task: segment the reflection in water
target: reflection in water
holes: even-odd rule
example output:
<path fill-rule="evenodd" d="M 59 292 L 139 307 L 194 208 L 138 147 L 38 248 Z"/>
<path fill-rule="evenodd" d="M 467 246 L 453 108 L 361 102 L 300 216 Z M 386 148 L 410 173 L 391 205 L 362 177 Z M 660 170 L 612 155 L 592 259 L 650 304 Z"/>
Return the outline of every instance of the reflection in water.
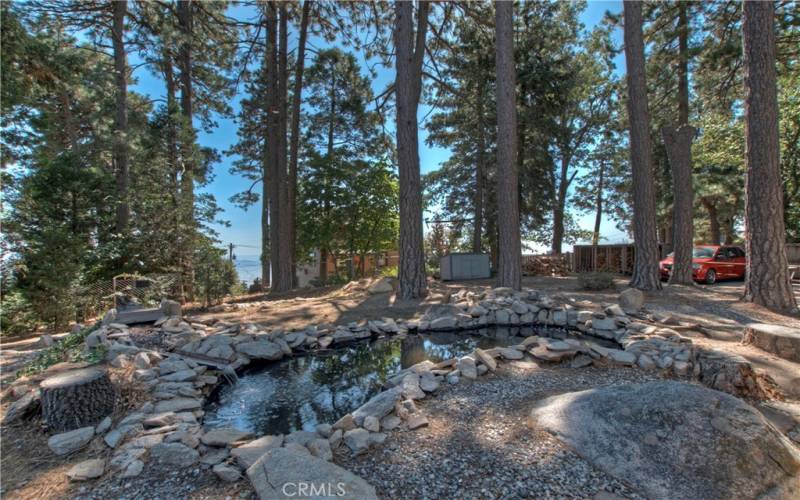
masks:
<path fill-rule="evenodd" d="M 254 368 L 244 372 L 236 385 L 224 385 L 216 393 L 207 407 L 204 423 L 207 428 L 231 426 L 261 435 L 266 434 L 288 433 L 297 430 L 313 430 L 318 423 L 331 423 L 360 406 L 379 391 L 384 381 L 394 373 L 427 359 L 435 362 L 470 353 L 477 347 L 485 348 L 518 343 L 522 340 L 513 336 L 520 331 L 511 331 L 506 327 L 481 332 L 484 336 L 471 336 L 454 333 L 444 333 L 433 335 L 410 335 L 405 338 L 382 339 L 371 343 L 360 343 L 327 352 L 291 358 L 260 368 Z"/>

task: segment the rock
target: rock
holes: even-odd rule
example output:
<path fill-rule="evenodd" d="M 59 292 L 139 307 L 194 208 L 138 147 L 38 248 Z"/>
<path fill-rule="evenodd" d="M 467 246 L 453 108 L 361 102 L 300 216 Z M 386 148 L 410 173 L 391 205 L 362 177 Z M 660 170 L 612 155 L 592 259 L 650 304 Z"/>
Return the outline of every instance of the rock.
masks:
<path fill-rule="evenodd" d="M 333 431 L 332 425 L 328 424 L 318 424 L 315 428 L 318 435 L 324 438 L 329 438 Z"/>
<path fill-rule="evenodd" d="M 374 416 L 379 419 L 389 414 L 392 410 L 396 401 L 400 398 L 401 392 L 401 388 L 398 386 L 393 388 L 383 391 L 372 398 L 353 413 L 351 418 L 355 426 L 363 425 L 364 418 L 368 416 Z M 345 431 L 349 430 L 339 423 L 348 416 L 346 416 L 334 425 L 334 429 L 340 428 Z"/>
<path fill-rule="evenodd" d="M 211 448 L 201 457 L 200 462 L 201 464 L 209 466 L 213 466 L 221 463 L 227 459 L 230 455 L 229 449 L 225 448 Z"/>
<path fill-rule="evenodd" d="M 528 306 L 524 303 L 520 301 L 514 301 L 512 304 L 512 308 L 513 312 L 520 315 L 525 314 L 529 311 Z"/>
<path fill-rule="evenodd" d="M 333 460 L 333 455 L 329 441 L 326 439 L 315 439 L 308 443 L 307 447 L 310 452 L 313 456 L 317 457 L 329 462 Z"/>
<path fill-rule="evenodd" d="M 163 315 L 167 317 L 178 317 L 182 316 L 181 304 L 177 301 L 166 299 L 162 299 L 160 304 L 160 308 Z"/>
<path fill-rule="evenodd" d="M 105 313 L 102 319 L 101 324 L 105 326 L 106 325 L 108 325 L 112 323 L 116 320 L 117 316 L 117 310 L 112 308 Z"/>
<path fill-rule="evenodd" d="M 499 347 L 498 351 L 503 358 L 507 360 L 521 360 L 524 356 L 523 352 L 517 349 L 504 347 Z"/>
<path fill-rule="evenodd" d="M 643 384 L 610 386 L 549 397 L 537 403 L 531 413 L 530 424 L 552 433 L 594 466 L 640 490 L 645 497 L 657 499 L 688 498 L 797 498 L 800 486 L 800 452 L 753 408 L 735 397 L 696 385 L 670 381 L 661 381 Z"/>
<path fill-rule="evenodd" d="M 644 304 L 644 295 L 642 291 L 634 288 L 628 288 L 620 293 L 618 301 L 620 307 L 627 312 L 635 312 L 641 309 Z"/>
<path fill-rule="evenodd" d="M 301 431 L 295 431 L 290 434 L 286 435 L 284 441 L 285 445 L 292 443 L 296 443 L 302 446 L 307 446 L 307 444 L 317 438 L 316 432 L 314 432 L 299 430 Z"/>
<path fill-rule="evenodd" d="M 280 448 L 283 444 L 284 439 L 282 435 L 267 435 L 231 450 L 231 456 L 235 457 L 238 464 L 244 469 L 251 467 L 261 456 L 271 449 Z"/>
<path fill-rule="evenodd" d="M 278 360 L 282 358 L 284 354 L 283 351 L 277 343 L 266 340 L 262 340 L 258 341 L 240 343 L 236 345 L 236 350 L 241 353 L 251 358 L 257 359 Z"/>
<path fill-rule="evenodd" d="M 572 359 L 570 366 L 573 368 L 581 368 L 589 366 L 593 364 L 593 361 L 591 357 L 584 355 L 580 355 Z"/>
<path fill-rule="evenodd" d="M 225 482 L 233 482 L 238 481 L 241 477 L 239 470 L 226 464 L 222 463 L 217 463 L 219 464 L 213 466 L 212 471 L 219 479 Z"/>
<path fill-rule="evenodd" d="M 424 372 L 420 377 L 419 381 L 419 385 L 422 390 L 426 392 L 435 392 L 438 388 L 440 384 L 439 380 L 433 373 L 429 372 Z"/>
<path fill-rule="evenodd" d="M 420 414 L 416 414 L 407 421 L 407 425 L 409 430 L 414 430 L 421 427 L 426 427 L 429 423 L 428 419 L 424 416 Z"/>
<path fill-rule="evenodd" d="M 65 455 L 73 452 L 87 445 L 93 438 L 95 434 L 95 429 L 92 425 L 71 431 L 51 436 L 48 440 L 48 446 L 56 455 Z"/>
<path fill-rule="evenodd" d="M 451 330 L 456 328 L 458 324 L 458 319 L 454 316 L 445 316 L 434 319 L 430 324 L 430 330 Z"/>
<path fill-rule="evenodd" d="M 367 451 L 369 447 L 369 437 L 370 433 L 366 429 L 358 428 L 345 432 L 343 438 L 345 443 L 355 456 Z"/>
<path fill-rule="evenodd" d="M 488 314 L 488 310 L 484 307 L 480 305 L 474 305 L 468 309 L 468 314 L 469 314 L 473 317 L 477 317 L 484 316 Z"/>
<path fill-rule="evenodd" d="M 628 352 L 620 350 L 614 349 L 608 349 L 608 358 L 615 363 L 624 365 L 631 366 L 636 363 L 637 359 L 635 354 Z"/>
<path fill-rule="evenodd" d="M 403 396 L 409 399 L 425 399 L 425 393 L 420 386 L 420 377 L 415 373 L 409 373 L 403 377 L 401 385 Z M 385 415 L 381 415 L 376 418 L 381 418 Z"/>
<path fill-rule="evenodd" d="M 393 291 L 391 279 L 387 277 L 383 277 L 375 281 L 367 287 L 367 292 L 371 294 L 389 293 Z"/>
<path fill-rule="evenodd" d="M 605 308 L 605 312 L 607 315 L 616 316 L 624 316 L 626 315 L 622 308 L 618 305 L 617 304 L 613 304 Z"/>
<path fill-rule="evenodd" d="M 477 358 L 485 365 L 486 365 L 489 370 L 495 371 L 497 367 L 497 364 L 493 357 L 488 354 L 480 348 L 476 348 L 474 352 Z"/>
<path fill-rule="evenodd" d="M 148 369 L 151 365 L 150 360 L 146 353 L 140 351 L 134 358 L 134 364 L 137 368 L 142 369 Z"/>
<path fill-rule="evenodd" d="M 791 361 L 800 362 L 800 329 L 781 325 L 761 324 L 752 323 L 747 325 L 744 331 L 743 342 L 753 344 L 757 347 L 780 357 Z"/>
<path fill-rule="evenodd" d="M 127 478 L 136 477 L 140 475 L 143 470 L 144 466 L 144 462 L 140 460 L 136 459 L 128 464 L 120 475 L 121 478 Z"/>
<path fill-rule="evenodd" d="M 221 447 L 228 446 L 237 441 L 251 438 L 253 433 L 244 431 L 233 428 L 221 428 L 209 431 L 202 436 L 200 440 L 204 445 L 215 447 Z"/>
<path fill-rule="evenodd" d="M 400 418 L 394 415 L 388 415 L 382 419 L 380 423 L 380 427 L 384 430 L 388 431 L 396 429 L 402 422 Z"/>
<path fill-rule="evenodd" d="M 34 412 L 39 407 L 40 401 L 40 396 L 38 391 L 30 390 L 19 399 L 10 405 L 7 410 L 2 422 L 5 425 L 12 423 Z"/>
<path fill-rule="evenodd" d="M 466 356 L 459 358 L 457 363 L 457 367 L 463 377 L 473 380 L 477 378 L 478 375 L 475 361 L 473 358 Z"/>
<path fill-rule="evenodd" d="M 200 409 L 202 406 L 202 400 L 193 398 L 173 398 L 171 399 L 163 400 L 156 403 L 154 409 L 154 413 L 176 412 L 186 410 Z"/>
<path fill-rule="evenodd" d="M 645 354 L 639 356 L 637 363 L 639 367 L 646 370 L 650 370 L 655 369 L 656 365 L 652 358 Z"/>
<path fill-rule="evenodd" d="M 380 420 L 376 417 L 371 415 L 366 417 L 365 418 L 363 424 L 363 428 L 371 432 L 380 432 Z"/>
<path fill-rule="evenodd" d="M 154 446 L 150 450 L 150 458 L 156 462 L 161 464 L 182 467 L 187 467 L 198 461 L 199 454 L 196 450 L 180 443 L 175 442 L 173 443 L 161 443 Z"/>
<path fill-rule="evenodd" d="M 340 445 L 343 438 L 343 431 L 340 429 L 336 429 L 331 435 L 328 440 L 332 448 L 336 448 Z"/>
<path fill-rule="evenodd" d="M 317 499 L 332 497 L 338 497 L 365 500 L 378 500 L 374 488 L 361 478 L 332 463 L 308 454 L 304 455 L 284 448 L 277 448 L 269 451 L 247 470 L 247 475 L 256 493 L 261 500 L 293 499 L 299 497 L 298 488 L 306 484 L 305 491 L 312 485 L 315 489 L 313 494 L 306 493 L 301 496 Z"/>
<path fill-rule="evenodd" d="M 99 435 L 104 433 L 108 431 L 112 424 L 112 420 L 110 416 L 107 416 L 96 426 L 95 430 L 95 434 Z"/>
<path fill-rule="evenodd" d="M 332 427 L 335 430 L 341 430 L 345 432 L 349 430 L 353 429 L 357 426 L 354 420 L 353 414 L 348 413 L 335 422 Z M 363 423 L 363 417 L 360 422 Z"/>
<path fill-rule="evenodd" d="M 105 461 L 102 459 L 91 459 L 79 463 L 72 467 L 67 473 L 70 480 L 75 481 L 83 481 L 97 478 L 103 475 L 105 468 Z"/>
<path fill-rule="evenodd" d="M 192 369 L 187 369 L 161 376 L 160 379 L 163 382 L 184 382 L 194 380 L 197 376 L 197 372 Z"/>

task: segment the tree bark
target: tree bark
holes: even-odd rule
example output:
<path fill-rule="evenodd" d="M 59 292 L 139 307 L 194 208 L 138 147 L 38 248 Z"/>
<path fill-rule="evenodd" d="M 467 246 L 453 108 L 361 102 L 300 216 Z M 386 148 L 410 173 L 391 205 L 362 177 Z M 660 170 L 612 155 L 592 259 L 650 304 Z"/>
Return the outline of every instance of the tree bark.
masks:
<path fill-rule="evenodd" d="M 642 27 L 642 4 L 637 1 L 628 0 L 624 1 L 624 39 L 627 73 L 628 100 L 627 104 L 630 127 L 630 150 L 632 174 L 634 219 L 633 223 L 635 255 L 633 274 L 630 286 L 644 290 L 660 290 L 661 286 L 658 265 L 659 260 L 652 158 L 652 146 L 650 140 L 650 115 L 648 107 Z"/>
<path fill-rule="evenodd" d="M 51 377 L 43 381 L 41 385 L 41 397 L 43 417 L 51 431 L 64 432 L 96 424 L 102 419 L 113 412 L 117 394 L 105 371 L 89 368 L 75 371 L 71 371 Z"/>
<path fill-rule="evenodd" d="M 670 127 L 664 127 L 662 133 L 672 173 L 674 195 L 673 208 L 673 227 L 672 236 L 674 257 L 672 270 L 669 281 L 670 284 L 679 284 L 690 285 L 694 283 L 692 276 L 693 228 L 693 207 L 694 199 L 692 177 L 691 154 L 691 144 L 696 131 L 694 127 L 684 124 L 677 129 Z"/>
<path fill-rule="evenodd" d="M 595 217 L 594 228 L 592 238 L 592 246 L 598 246 L 600 235 L 600 230 L 603 208 L 603 193 L 604 185 L 605 163 L 601 161 L 598 179 L 597 191 L 595 205 Z"/>
<path fill-rule="evenodd" d="M 396 94 L 397 146 L 400 198 L 400 227 L 398 296 L 402 299 L 420 298 L 426 294 L 426 282 L 422 217 L 422 195 L 418 146 L 418 135 L 417 112 L 420 95 L 429 2 L 420 0 L 417 22 L 416 41 L 413 25 L 413 2 L 397 1 L 395 5 L 396 14 L 394 33 L 397 73 L 395 87 Z"/>
<path fill-rule="evenodd" d="M 512 2 L 496 2 L 496 70 L 497 92 L 497 159 L 498 177 L 497 194 L 498 202 L 499 258 L 498 285 L 504 287 L 509 287 L 516 290 L 521 289 L 521 245 L 519 221 L 519 205 L 517 160 L 516 71 L 514 58 Z"/>
<path fill-rule="evenodd" d="M 486 142 L 485 133 L 484 100 L 484 89 L 485 85 L 483 79 L 479 79 L 476 92 L 477 136 L 476 168 L 475 177 L 474 212 L 472 249 L 473 253 L 480 253 L 482 249 L 483 220 L 485 161 Z"/>
<path fill-rule="evenodd" d="M 290 227 L 290 253 L 292 260 L 292 270 L 296 269 L 296 251 L 297 183 L 297 175 L 300 129 L 299 125 L 302 100 L 303 79 L 305 56 L 305 50 L 310 13 L 311 0 L 306 0 L 303 2 L 295 72 L 292 108 L 290 155 L 288 187 L 289 209 L 288 215 Z M 292 277 L 295 278 L 295 272 Z M 292 281 L 295 286 L 296 282 Z"/>
<path fill-rule="evenodd" d="M 708 198 L 704 197 L 700 200 L 707 213 L 709 220 L 709 244 L 715 245 L 719 245 L 721 240 L 721 232 L 718 214 L 716 206 L 714 202 Z"/>
<path fill-rule="evenodd" d="M 130 216 L 130 207 L 128 199 L 129 176 L 128 131 L 127 86 L 127 66 L 124 37 L 125 31 L 125 20 L 127 13 L 127 1 L 116 1 L 112 3 L 113 17 L 112 41 L 114 57 L 116 95 L 115 104 L 114 135 L 114 154 L 116 190 L 116 232 L 123 235 L 127 234 Z"/>
<path fill-rule="evenodd" d="M 278 69 L 277 53 L 278 33 L 277 11 L 273 1 L 265 4 L 266 44 L 263 63 L 264 67 L 266 98 L 266 123 L 264 145 L 263 178 L 262 185 L 266 194 L 263 201 L 265 205 L 262 210 L 262 231 L 266 226 L 268 230 L 266 234 L 262 234 L 262 247 L 267 247 L 269 258 L 262 257 L 262 265 L 269 263 L 269 269 L 262 270 L 262 274 L 268 274 L 271 288 L 273 287 L 276 276 L 274 271 L 278 250 L 274 243 L 278 238 L 276 219 L 279 184 L 277 183 L 279 138 L 277 73 Z"/>
<path fill-rule="evenodd" d="M 688 2 L 678 2 L 678 29 L 679 49 L 678 78 L 678 126 L 689 123 L 689 98 L 688 67 L 689 57 L 688 48 L 689 28 L 687 11 L 688 9 Z"/>
<path fill-rule="evenodd" d="M 743 11 L 743 36 L 745 105 L 746 167 L 745 190 L 745 237 L 747 268 L 743 300 L 756 303 L 773 310 L 790 313 L 797 313 L 797 305 L 789 278 L 783 210 L 783 194 L 779 158 L 778 106 L 775 61 L 776 51 L 774 27 L 774 4 L 770 2 L 745 1 Z"/>
<path fill-rule="evenodd" d="M 566 152 L 566 148 L 561 147 L 561 166 L 559 176 L 559 182 L 556 200 L 553 210 L 553 232 L 551 246 L 551 250 L 554 255 L 561 255 L 564 235 L 564 217 L 567 191 L 572 179 L 568 178 L 570 155 Z"/>
<path fill-rule="evenodd" d="M 291 290 L 293 281 L 292 257 L 290 253 L 290 233 L 291 227 L 288 219 L 289 201 L 287 189 L 287 173 L 288 147 L 287 136 L 288 102 L 288 15 L 286 4 L 281 2 L 279 6 L 279 35 L 277 83 L 278 95 L 277 109 L 278 107 L 277 174 L 272 181 L 277 184 L 275 211 L 272 222 L 276 229 L 276 237 L 272 239 L 272 248 L 277 250 L 272 257 L 273 275 L 272 290 L 279 292 Z"/>
<path fill-rule="evenodd" d="M 181 178 L 182 227 L 180 229 L 182 235 L 181 256 L 184 280 L 184 294 L 191 301 L 193 297 L 193 267 L 192 258 L 193 254 L 195 222 L 194 213 L 194 153 L 195 133 L 193 125 L 192 49 L 193 27 L 192 0 L 179 0 L 177 10 L 179 25 L 183 39 L 181 45 L 179 58 L 181 90 L 181 104 L 184 132 L 182 136 L 182 162 L 183 170 Z"/>

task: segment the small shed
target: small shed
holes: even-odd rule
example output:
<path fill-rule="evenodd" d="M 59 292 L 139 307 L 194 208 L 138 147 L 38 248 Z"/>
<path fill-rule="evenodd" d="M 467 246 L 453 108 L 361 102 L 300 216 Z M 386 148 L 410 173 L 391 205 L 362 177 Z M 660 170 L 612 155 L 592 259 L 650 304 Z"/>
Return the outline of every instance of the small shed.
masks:
<path fill-rule="evenodd" d="M 440 258 L 440 272 L 442 281 L 455 280 L 474 279 L 491 278 L 490 261 L 489 254 L 471 253 L 451 253 Z"/>

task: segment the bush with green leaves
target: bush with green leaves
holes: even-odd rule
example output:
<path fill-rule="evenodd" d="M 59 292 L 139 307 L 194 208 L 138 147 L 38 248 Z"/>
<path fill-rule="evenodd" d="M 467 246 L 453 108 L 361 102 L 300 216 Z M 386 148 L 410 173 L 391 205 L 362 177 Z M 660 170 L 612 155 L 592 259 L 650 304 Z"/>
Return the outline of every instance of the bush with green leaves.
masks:
<path fill-rule="evenodd" d="M 99 322 L 93 325 L 67 335 L 58 340 L 55 344 L 45 350 L 32 362 L 16 374 L 20 376 L 29 376 L 42 372 L 51 366 L 61 362 L 87 362 L 92 364 L 100 361 L 104 358 L 106 350 L 104 346 L 100 346 L 90 349 L 85 348 L 85 340 L 88 335 L 99 327 Z"/>

